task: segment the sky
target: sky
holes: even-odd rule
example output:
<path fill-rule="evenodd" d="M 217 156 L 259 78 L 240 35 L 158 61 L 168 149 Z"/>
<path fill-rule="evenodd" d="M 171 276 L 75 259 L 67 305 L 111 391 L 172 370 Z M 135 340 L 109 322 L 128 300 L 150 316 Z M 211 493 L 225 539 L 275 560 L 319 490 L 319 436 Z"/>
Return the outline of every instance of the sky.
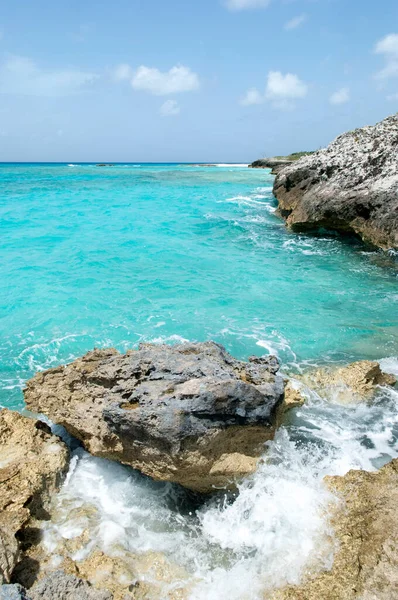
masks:
<path fill-rule="evenodd" d="M 323 147 L 342 132 L 376 122 L 398 111 L 398 0 L 306 0 L 176 0 L 65 0 L 58 2 L 43 0 L 13 0 L 0 6 L 0 161 L 121 162 L 250 162 L 258 158 Z"/>

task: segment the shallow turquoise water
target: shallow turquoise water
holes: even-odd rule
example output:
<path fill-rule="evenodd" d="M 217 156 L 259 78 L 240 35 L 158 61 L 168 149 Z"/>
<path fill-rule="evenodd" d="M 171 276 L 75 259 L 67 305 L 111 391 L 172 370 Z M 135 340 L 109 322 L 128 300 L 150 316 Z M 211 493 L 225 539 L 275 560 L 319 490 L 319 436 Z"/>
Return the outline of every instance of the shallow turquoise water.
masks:
<path fill-rule="evenodd" d="M 396 273 L 377 252 L 368 252 L 360 243 L 349 243 L 330 236 L 308 237 L 289 233 L 273 212 L 275 204 L 271 191 L 273 178 L 266 171 L 235 167 L 200 167 L 168 165 L 131 165 L 100 168 L 93 165 L 0 165 L 0 278 L 1 284 L 0 405 L 22 407 L 21 385 L 34 371 L 68 361 L 96 346 L 115 346 L 121 350 L 136 346 L 140 341 L 217 340 L 237 357 L 276 351 L 290 369 L 307 363 L 393 356 L 398 354 L 398 293 Z"/>

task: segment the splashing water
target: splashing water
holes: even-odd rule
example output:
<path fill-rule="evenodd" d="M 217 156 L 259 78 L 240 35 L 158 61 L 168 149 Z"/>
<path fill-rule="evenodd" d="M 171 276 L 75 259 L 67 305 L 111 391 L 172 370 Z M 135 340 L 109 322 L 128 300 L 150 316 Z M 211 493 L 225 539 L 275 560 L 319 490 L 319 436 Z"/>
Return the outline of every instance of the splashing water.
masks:
<path fill-rule="evenodd" d="M 313 365 L 379 358 L 385 371 L 398 372 L 398 352 L 397 291 L 394 258 L 372 252 L 356 241 L 344 243 L 329 233 L 313 237 L 291 234 L 274 214 L 276 206 L 272 193 L 272 178 L 266 171 L 234 166 L 198 167 L 179 165 L 118 165 L 108 170 L 77 164 L 70 168 L 66 165 L 1 165 L 0 179 L 4 193 L 0 208 L 2 298 L 0 308 L 3 330 L 0 345 L 0 404 L 22 409 L 21 387 L 34 372 L 72 360 L 94 347 L 114 346 L 123 351 L 143 341 L 168 342 L 215 339 L 238 358 L 267 353 L 279 354 L 285 372 L 298 373 Z M 82 561 L 96 548 L 115 555 L 131 556 L 133 562 L 146 554 L 161 553 L 175 569 L 175 577 L 161 582 L 161 600 L 179 590 L 193 600 L 260 600 L 267 589 L 298 582 L 308 564 L 327 569 L 333 557 L 334 545 L 326 516 L 327 507 L 334 500 L 322 482 L 325 475 L 346 473 L 350 468 L 376 469 L 398 454 L 397 391 L 380 389 L 374 403 L 343 407 L 309 389 L 307 405 L 293 412 L 268 448 L 256 474 L 241 484 L 237 497 L 218 496 L 201 505 L 177 486 L 156 483 L 125 467 L 95 458 L 75 449 L 70 472 L 61 492 L 54 500 L 54 520 L 46 524 L 45 543 L 56 561 L 62 544 L 73 559 Z M 139 580 L 153 581 L 158 576 L 152 570 L 136 572 Z"/>

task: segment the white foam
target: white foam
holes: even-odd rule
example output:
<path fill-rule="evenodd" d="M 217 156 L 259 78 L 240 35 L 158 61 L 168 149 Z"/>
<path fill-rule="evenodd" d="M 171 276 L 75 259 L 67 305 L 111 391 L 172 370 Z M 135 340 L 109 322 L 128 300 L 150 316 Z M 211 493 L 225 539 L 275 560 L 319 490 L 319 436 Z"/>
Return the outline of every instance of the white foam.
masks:
<path fill-rule="evenodd" d="M 379 361 L 381 369 L 387 373 L 392 374 L 398 377 L 398 357 L 389 357 L 383 359 Z"/>

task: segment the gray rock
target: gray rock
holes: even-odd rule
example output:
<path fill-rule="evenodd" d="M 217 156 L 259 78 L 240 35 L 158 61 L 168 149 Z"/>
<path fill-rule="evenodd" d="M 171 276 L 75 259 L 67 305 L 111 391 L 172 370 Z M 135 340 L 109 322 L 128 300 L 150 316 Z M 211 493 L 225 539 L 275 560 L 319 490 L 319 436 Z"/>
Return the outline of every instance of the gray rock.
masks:
<path fill-rule="evenodd" d="M 288 226 L 297 231 L 326 228 L 359 235 L 363 240 L 384 249 L 398 248 L 398 116 L 394 115 L 373 126 L 369 126 L 346 133 L 340 136 L 327 147 L 284 168 L 277 175 L 274 186 L 274 193 L 278 201 L 280 215 L 285 218 Z"/>
<path fill-rule="evenodd" d="M 255 161 L 249 165 L 249 168 L 269 168 L 272 170 L 272 174 L 276 174 L 288 165 L 292 164 L 295 161 L 287 158 L 285 159 L 273 158 L 266 158 L 260 159 Z"/>
<path fill-rule="evenodd" d="M 7 584 L 0 586 L 0 600 L 32 600 L 27 594 L 24 588 L 18 584 Z"/>
<path fill-rule="evenodd" d="M 98 590 L 90 586 L 88 582 L 71 575 L 66 574 L 62 571 L 56 571 L 34 585 L 29 592 L 31 600 L 113 600 L 113 595 L 105 590 Z M 22 595 L 21 600 L 24 600 Z"/>
<path fill-rule="evenodd" d="M 264 443 L 273 437 L 277 422 L 278 408 L 283 400 L 283 378 L 277 373 L 279 366 L 275 357 L 253 358 L 247 363 L 235 360 L 222 346 L 210 342 L 175 346 L 142 344 L 138 350 L 121 355 L 114 350 L 96 350 L 66 367 L 61 367 L 37 374 L 27 385 L 24 398 L 30 410 L 46 414 L 80 440 L 91 453 L 125 463 L 156 479 L 176 482 L 196 491 L 208 491 L 214 486 L 223 486 L 236 478 L 251 472 L 255 469 L 257 459 L 264 450 Z M 226 460 L 232 454 L 235 460 Z"/>

